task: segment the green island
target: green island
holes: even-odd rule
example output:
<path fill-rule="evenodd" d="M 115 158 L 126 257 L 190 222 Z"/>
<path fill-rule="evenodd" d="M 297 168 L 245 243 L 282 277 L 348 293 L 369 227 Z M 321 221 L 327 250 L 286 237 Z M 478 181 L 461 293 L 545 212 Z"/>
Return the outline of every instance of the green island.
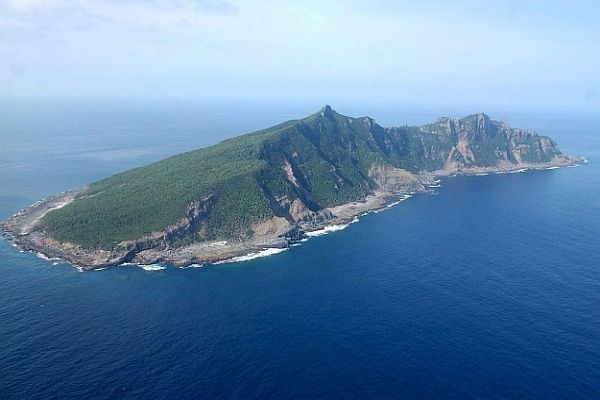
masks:
<path fill-rule="evenodd" d="M 219 261 L 269 247 L 283 247 L 302 238 L 305 233 L 328 225 L 345 223 L 364 212 L 385 206 L 393 198 L 410 193 L 430 191 L 440 176 L 514 171 L 521 169 L 556 167 L 581 162 L 579 158 L 563 155 L 551 139 L 492 120 L 482 112 L 457 119 L 444 117 L 425 126 L 382 127 L 369 117 L 348 117 L 335 112 L 329 105 L 305 118 L 286 122 L 267 129 L 229 139 L 215 145 L 181 154 L 109 177 L 77 190 L 65 192 L 41 201 L 10 218 L 3 226 L 5 233 L 21 247 L 72 262 L 88 269 L 117 265 L 126 262 L 171 262 L 179 265 Z"/>

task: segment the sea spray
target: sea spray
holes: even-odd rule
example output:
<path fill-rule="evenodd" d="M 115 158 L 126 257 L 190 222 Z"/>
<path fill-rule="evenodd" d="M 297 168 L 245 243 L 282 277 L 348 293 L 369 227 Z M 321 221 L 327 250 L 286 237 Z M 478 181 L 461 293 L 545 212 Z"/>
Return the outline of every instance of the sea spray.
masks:
<path fill-rule="evenodd" d="M 145 271 L 158 271 L 165 270 L 167 267 L 163 265 L 159 264 L 140 264 L 128 262 L 123 263 L 119 264 L 119 266 L 126 267 L 137 267 L 142 269 Z M 102 268 L 99 268 L 95 270 L 102 270 Z"/>
<path fill-rule="evenodd" d="M 204 267 L 207 265 L 203 263 L 203 264 L 194 263 L 192 264 L 181 266 L 177 267 L 180 269 L 200 268 Z"/>
<path fill-rule="evenodd" d="M 168 267 L 158 264 L 150 264 L 146 265 L 137 265 L 145 271 L 159 271 L 164 270 Z"/>
<path fill-rule="evenodd" d="M 316 237 L 325 235 L 333 232 L 340 231 L 347 228 L 350 224 L 351 223 L 346 223 L 348 224 L 344 224 L 330 225 L 318 230 L 307 232 L 306 231 L 306 236 L 311 237 Z"/>
<path fill-rule="evenodd" d="M 283 252 L 289 249 L 284 247 L 285 248 L 265 248 L 257 252 L 248 253 L 248 254 L 216 262 L 213 264 L 222 264 L 238 262 L 247 261 L 262 257 L 265 257 Z"/>

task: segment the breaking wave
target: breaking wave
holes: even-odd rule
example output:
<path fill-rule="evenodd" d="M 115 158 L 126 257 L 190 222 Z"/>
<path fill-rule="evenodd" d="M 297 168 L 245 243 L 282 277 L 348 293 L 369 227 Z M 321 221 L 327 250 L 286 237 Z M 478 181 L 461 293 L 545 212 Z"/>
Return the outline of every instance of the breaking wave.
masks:
<path fill-rule="evenodd" d="M 215 264 L 221 264 L 237 262 L 246 261 L 252 260 L 257 258 L 264 257 L 280 253 L 287 250 L 289 248 L 266 248 L 257 252 L 251 253 L 241 256 L 235 257 L 225 260 L 215 262 Z"/>
<path fill-rule="evenodd" d="M 330 225 L 318 230 L 313 231 L 309 232 L 306 232 L 306 236 L 311 237 L 316 237 L 325 235 L 333 232 L 342 230 L 347 228 L 352 222 L 351 223 L 334 225 Z"/>
<path fill-rule="evenodd" d="M 196 268 L 201 268 L 205 266 L 205 264 L 199 264 L 196 263 L 185 266 L 181 266 L 177 268 L 183 269 Z"/>
<path fill-rule="evenodd" d="M 402 197 L 395 201 L 387 205 L 386 204 L 386 208 L 390 208 L 395 206 L 404 201 L 412 197 L 412 195 L 408 194 L 404 195 Z"/>
<path fill-rule="evenodd" d="M 35 254 L 37 257 L 47 261 L 60 261 L 60 259 L 55 257 L 49 257 L 44 254 L 40 252 L 36 252 Z"/>
<path fill-rule="evenodd" d="M 168 267 L 158 264 L 150 264 L 146 265 L 137 265 L 141 268 L 146 271 L 157 271 L 164 270 Z"/>
<path fill-rule="evenodd" d="M 138 267 L 146 271 L 156 271 L 165 270 L 167 267 L 163 265 L 159 264 L 140 264 L 127 262 L 125 263 L 119 264 L 119 266 L 131 266 Z M 96 269 L 99 270 L 101 269 Z"/>

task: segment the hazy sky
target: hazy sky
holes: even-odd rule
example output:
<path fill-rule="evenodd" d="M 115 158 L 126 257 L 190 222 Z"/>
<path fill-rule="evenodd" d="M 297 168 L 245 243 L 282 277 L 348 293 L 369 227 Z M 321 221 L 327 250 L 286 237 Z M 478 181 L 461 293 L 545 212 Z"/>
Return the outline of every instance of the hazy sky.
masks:
<path fill-rule="evenodd" d="M 446 103 L 508 103 L 591 108 L 600 106 L 600 1 L 351 1 L 123 0 L 0 0 L 0 96 L 213 97 L 259 99 L 321 99 L 325 101 L 345 100 Z"/>

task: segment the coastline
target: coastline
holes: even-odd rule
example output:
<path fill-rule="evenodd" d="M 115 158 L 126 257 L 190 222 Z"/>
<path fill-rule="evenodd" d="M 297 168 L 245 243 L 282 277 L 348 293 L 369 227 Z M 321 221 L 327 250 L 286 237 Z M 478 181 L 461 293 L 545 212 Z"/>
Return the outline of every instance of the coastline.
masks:
<path fill-rule="evenodd" d="M 517 173 L 533 170 L 544 170 L 587 164 L 586 158 L 560 155 L 550 162 L 530 164 L 526 163 L 515 164 L 507 163 L 492 167 L 451 168 L 413 175 L 417 180 L 400 186 L 394 185 L 378 190 L 361 200 L 343 204 L 320 211 L 318 217 L 294 225 L 285 235 L 269 233 L 244 241 L 226 240 L 193 243 L 184 247 L 172 248 L 157 247 L 153 238 L 142 238 L 130 249 L 118 251 L 96 250 L 89 250 L 70 243 L 61 243 L 34 229 L 35 225 L 50 211 L 68 205 L 85 188 L 67 191 L 45 198 L 18 212 L 0 225 L 4 237 L 15 247 L 22 251 L 31 252 L 44 259 L 68 263 L 82 271 L 102 270 L 111 267 L 136 265 L 147 271 L 159 271 L 164 269 L 164 263 L 181 268 L 201 267 L 205 265 L 244 261 L 279 253 L 290 247 L 299 245 L 310 238 L 341 230 L 358 221 L 360 217 L 372 212 L 379 212 L 398 204 L 416 194 L 432 193 L 435 188 L 439 187 L 440 178 L 462 175 L 469 176 L 482 176 L 492 174 Z"/>

